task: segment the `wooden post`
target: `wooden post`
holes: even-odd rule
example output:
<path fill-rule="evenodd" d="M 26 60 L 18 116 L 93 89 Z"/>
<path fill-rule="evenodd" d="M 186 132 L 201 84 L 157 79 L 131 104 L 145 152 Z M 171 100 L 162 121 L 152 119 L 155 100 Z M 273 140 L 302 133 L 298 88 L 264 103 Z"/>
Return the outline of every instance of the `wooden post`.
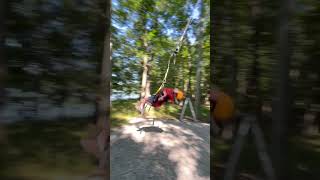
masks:
<path fill-rule="evenodd" d="M 267 179 L 271 180 L 275 180 L 275 172 L 270 158 L 268 155 L 266 145 L 263 136 L 262 131 L 258 125 L 257 122 L 254 121 L 252 125 L 252 131 L 254 135 L 255 145 L 256 143 L 258 154 L 266 175 L 267 175 Z"/>
<path fill-rule="evenodd" d="M 189 98 L 190 103 L 189 104 L 193 118 L 194 121 L 197 121 L 196 112 L 195 114 L 194 108 L 191 101 L 190 100 Z"/>
<path fill-rule="evenodd" d="M 246 140 L 246 138 L 245 138 L 248 133 L 250 128 L 250 124 L 249 121 L 243 121 L 240 125 L 235 142 L 235 143 L 232 148 L 231 154 L 229 157 L 228 163 L 227 164 L 225 173 L 224 178 L 224 180 L 233 180 L 236 168 L 237 163 L 240 157 L 240 155 L 242 147 Z"/>
<path fill-rule="evenodd" d="M 236 167 L 238 160 L 239 160 L 242 147 L 246 140 L 246 138 L 245 138 L 250 131 L 248 130 L 252 129 L 252 134 L 254 137 L 254 141 L 257 148 L 257 152 L 268 180 L 275 180 L 275 172 L 270 158 L 267 152 L 266 145 L 264 140 L 262 131 L 258 125 L 256 121 L 256 118 L 252 116 L 247 116 L 240 122 L 240 126 L 238 130 L 236 138 L 235 143 L 232 148 L 231 154 L 228 161 L 224 177 L 224 180 L 233 180 L 235 175 Z"/>
<path fill-rule="evenodd" d="M 185 100 L 183 108 L 181 113 L 180 116 L 179 120 L 182 121 L 185 113 L 185 111 L 187 107 L 187 106 L 189 102 L 189 105 L 193 118 L 194 121 L 198 121 L 196 117 L 196 116 L 191 100 L 189 98 L 185 98 L 187 99 Z"/>
<path fill-rule="evenodd" d="M 186 98 L 186 100 L 185 100 L 183 108 L 181 113 L 180 116 L 179 120 L 182 121 L 182 120 L 184 116 L 185 111 L 188 103 L 188 99 L 190 98 Z"/>

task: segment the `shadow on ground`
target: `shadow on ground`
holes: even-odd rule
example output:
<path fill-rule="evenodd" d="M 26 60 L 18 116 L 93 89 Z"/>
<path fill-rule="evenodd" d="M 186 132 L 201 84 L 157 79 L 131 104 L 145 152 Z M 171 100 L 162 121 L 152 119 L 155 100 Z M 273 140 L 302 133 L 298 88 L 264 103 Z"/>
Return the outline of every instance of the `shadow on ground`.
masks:
<path fill-rule="evenodd" d="M 144 132 L 155 132 L 162 133 L 163 131 L 161 128 L 153 126 L 147 126 L 139 128 L 138 129 L 137 131 Z"/>
<path fill-rule="evenodd" d="M 150 125 L 151 121 L 141 119 L 141 121 L 134 121 L 129 124 L 117 129 L 113 130 L 112 134 L 115 138 L 111 143 L 111 180 L 123 180 L 127 179 L 134 180 L 148 179 L 161 180 L 206 180 L 210 179 L 210 162 L 209 129 L 209 125 L 203 123 L 181 122 L 174 120 L 155 120 L 154 126 Z"/>

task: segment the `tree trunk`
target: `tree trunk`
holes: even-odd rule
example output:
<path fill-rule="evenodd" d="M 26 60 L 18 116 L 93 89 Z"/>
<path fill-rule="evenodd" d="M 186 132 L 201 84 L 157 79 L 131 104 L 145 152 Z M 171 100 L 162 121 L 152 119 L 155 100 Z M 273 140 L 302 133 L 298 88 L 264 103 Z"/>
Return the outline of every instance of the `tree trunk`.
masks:
<path fill-rule="evenodd" d="M 178 67 L 180 67 L 179 80 L 180 78 L 179 83 L 179 87 L 183 92 L 185 84 L 183 83 L 185 83 L 184 78 L 185 80 L 184 71 L 184 63 L 185 59 L 183 58 L 181 58 L 181 65 Z"/>
<path fill-rule="evenodd" d="M 150 77 L 151 68 L 151 64 L 149 64 L 153 61 L 153 57 L 155 56 L 151 55 L 150 58 L 150 60 L 148 60 L 147 67 L 148 68 L 147 75 L 147 79 L 145 91 L 145 96 L 148 97 L 150 96 L 151 92 L 151 86 L 150 88 L 151 84 Z"/>
<path fill-rule="evenodd" d="M 205 28 L 204 25 L 203 20 L 204 22 L 203 13 L 204 8 L 203 6 L 203 2 L 204 1 L 200 0 L 199 4 L 199 8 L 200 16 L 199 14 L 200 20 L 200 28 L 199 33 L 197 38 L 198 40 L 198 59 L 196 69 L 196 74 L 195 99 L 195 110 L 197 118 L 199 118 L 200 105 L 201 101 L 201 75 L 203 56 L 203 36 Z"/>
<path fill-rule="evenodd" d="M 230 58 L 231 60 L 232 66 L 231 71 L 232 69 L 232 78 L 230 92 L 231 98 L 232 96 L 235 100 L 236 98 L 238 84 L 237 79 L 238 68 L 238 64 L 237 60 L 233 57 L 234 55 L 233 53 Z"/>
<path fill-rule="evenodd" d="M 259 0 L 253 0 L 249 3 L 251 3 L 252 28 L 254 29 L 254 33 L 251 40 L 251 45 L 252 49 L 251 49 L 253 57 L 253 62 L 251 67 L 251 71 L 248 78 L 248 86 L 247 91 L 248 89 L 247 95 L 248 93 L 249 110 L 252 113 L 256 114 L 257 118 L 257 120 L 260 120 L 261 112 L 261 98 L 259 81 L 260 73 L 259 64 L 260 66 L 259 59 L 259 39 L 260 31 L 258 21 L 259 23 L 260 10 L 261 6 Z"/>
<path fill-rule="evenodd" d="M 5 49 L 5 10 L 6 0 L 5 2 L 4 0 L 0 2 L 0 106 L 1 108 L 5 100 L 5 95 L 4 86 L 6 74 L 7 73 L 6 69 L 5 54 L 4 55 Z"/>
<path fill-rule="evenodd" d="M 230 71 L 226 71 L 231 73 L 230 74 L 229 78 L 231 79 L 231 83 L 228 87 L 228 93 L 232 96 L 230 97 L 235 97 L 237 85 L 237 61 L 235 57 L 235 53 L 234 51 L 235 43 L 232 41 L 234 40 L 237 33 L 232 21 L 234 17 L 233 12 L 234 14 L 233 8 L 234 8 L 232 0 L 225 0 L 224 3 L 225 9 L 224 13 L 223 24 L 226 28 L 225 27 L 226 34 L 228 34 L 227 38 L 228 44 L 227 42 L 226 47 L 228 50 L 228 54 L 227 52 L 226 57 L 227 63 L 231 65 Z"/>
<path fill-rule="evenodd" d="M 5 103 L 5 85 L 6 69 L 6 65 L 4 52 L 5 44 L 5 16 L 4 18 L 5 12 L 5 2 L 7 2 L 3 0 L 1 1 L 0 2 L 0 111 L 1 111 L 3 106 Z M 5 142 L 6 137 L 4 127 L 2 127 L 2 123 L 0 119 L 0 145 L 4 140 Z"/>
<path fill-rule="evenodd" d="M 216 34 L 215 32 L 214 34 L 213 27 L 214 29 L 216 24 L 217 25 L 219 17 L 219 11 L 210 10 L 210 59 L 210 91 L 209 96 L 211 95 L 214 89 L 215 76 L 214 74 L 215 66 L 214 62 L 215 58 L 214 53 L 215 48 L 214 47 L 218 44 L 214 43 L 217 41 L 213 41 L 212 38 L 215 38 Z M 210 156 L 210 177 L 216 177 L 216 172 L 214 169 L 214 161 L 215 157 L 214 144 L 214 138 L 215 126 L 213 116 L 213 110 L 214 110 L 212 101 L 210 101 L 210 112 L 209 116 L 210 120 L 210 151 L 211 149 Z M 216 2 L 210 1 L 210 7 L 219 7 L 219 1 L 221 4 L 221 0 Z M 216 8 L 214 9 L 218 9 L 220 8 Z"/>
<path fill-rule="evenodd" d="M 110 158 L 109 150 L 110 150 L 109 144 L 110 140 L 110 93 L 111 71 L 111 62 L 110 55 L 111 57 L 110 44 L 110 39 L 111 31 L 110 33 L 111 13 L 111 5 L 110 0 L 106 0 L 106 8 L 105 12 L 106 18 L 105 34 L 104 45 L 103 56 L 101 66 L 100 82 L 100 86 L 98 90 L 98 104 L 97 127 L 99 131 L 100 129 L 100 134 L 102 138 L 101 144 L 102 148 L 100 152 L 99 167 L 101 170 L 105 170 L 106 174 L 107 174 L 106 179 L 109 178 L 110 172 L 109 162 Z"/>
<path fill-rule="evenodd" d="M 184 72 L 185 68 L 185 58 L 181 58 L 181 70 L 179 75 L 180 77 L 181 85 L 180 83 L 181 90 L 185 92 L 186 85 L 185 70 Z"/>
<path fill-rule="evenodd" d="M 289 67 L 290 63 L 289 40 L 289 21 L 290 9 L 292 0 L 281 0 L 280 3 L 279 18 L 278 41 L 278 68 L 277 76 L 273 79 L 279 79 L 275 85 L 277 87 L 276 92 L 275 107 L 273 108 L 274 112 L 274 116 L 272 124 L 272 154 L 273 164 L 275 167 L 277 178 L 278 180 L 287 179 L 291 179 L 288 177 L 287 164 L 287 148 L 288 144 L 287 139 L 287 132 L 289 112 L 289 96 L 288 94 L 290 89 L 289 86 Z"/>
<path fill-rule="evenodd" d="M 199 53 L 198 60 L 196 70 L 196 81 L 195 92 L 196 90 L 195 95 L 195 110 L 197 118 L 199 118 L 199 114 L 201 98 L 201 75 L 202 59 L 202 47 L 200 44 L 198 51 L 199 49 Z"/>
<path fill-rule="evenodd" d="M 148 73 L 148 56 L 146 55 L 144 55 L 143 60 L 143 70 L 142 74 L 141 87 L 141 91 L 140 98 L 142 99 L 147 96 L 147 89 Z"/>
<path fill-rule="evenodd" d="M 186 97 L 190 97 L 191 99 L 191 85 L 192 65 L 191 58 L 189 57 L 187 57 L 187 61 L 184 67 L 184 69 L 188 69 L 187 73 L 186 71 L 186 76 L 184 76 L 189 78 L 184 78 L 184 91 L 186 95 Z M 184 106 L 184 101 L 183 104 Z"/>
<path fill-rule="evenodd" d="M 192 58 L 188 57 L 188 61 L 187 63 L 189 71 L 188 72 L 188 78 L 186 79 L 185 88 L 185 92 L 187 96 L 191 96 L 191 84 L 192 70 L 192 66 L 191 59 Z"/>

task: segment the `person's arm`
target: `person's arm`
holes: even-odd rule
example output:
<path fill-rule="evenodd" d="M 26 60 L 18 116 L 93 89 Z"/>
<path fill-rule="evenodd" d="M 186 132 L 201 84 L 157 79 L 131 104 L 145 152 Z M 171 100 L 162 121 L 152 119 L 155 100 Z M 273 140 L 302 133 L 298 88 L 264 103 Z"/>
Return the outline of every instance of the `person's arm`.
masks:
<path fill-rule="evenodd" d="M 179 102 L 176 98 L 176 96 L 174 96 L 174 100 L 175 104 L 179 104 Z"/>
<path fill-rule="evenodd" d="M 166 91 L 161 92 L 164 94 L 158 98 L 160 99 L 157 100 L 162 101 L 164 100 L 164 99 L 167 95 Z"/>

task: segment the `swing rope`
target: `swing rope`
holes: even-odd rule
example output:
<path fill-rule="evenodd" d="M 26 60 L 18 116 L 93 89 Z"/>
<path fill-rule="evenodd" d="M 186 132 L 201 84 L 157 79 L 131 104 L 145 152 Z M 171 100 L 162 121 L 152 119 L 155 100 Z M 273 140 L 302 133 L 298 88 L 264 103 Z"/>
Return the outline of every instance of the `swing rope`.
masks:
<path fill-rule="evenodd" d="M 167 66 L 166 72 L 163 79 L 161 84 L 159 88 L 158 89 L 155 94 L 158 94 L 163 87 L 165 86 L 167 78 L 168 73 L 170 69 L 170 66 L 172 58 L 174 58 L 174 65 L 176 62 L 176 57 L 183 43 L 184 38 L 189 27 L 193 21 L 193 18 L 189 18 L 189 19 L 186 26 L 185 27 L 185 28 L 176 46 L 176 48 L 174 52 L 173 51 L 169 58 Z"/>

